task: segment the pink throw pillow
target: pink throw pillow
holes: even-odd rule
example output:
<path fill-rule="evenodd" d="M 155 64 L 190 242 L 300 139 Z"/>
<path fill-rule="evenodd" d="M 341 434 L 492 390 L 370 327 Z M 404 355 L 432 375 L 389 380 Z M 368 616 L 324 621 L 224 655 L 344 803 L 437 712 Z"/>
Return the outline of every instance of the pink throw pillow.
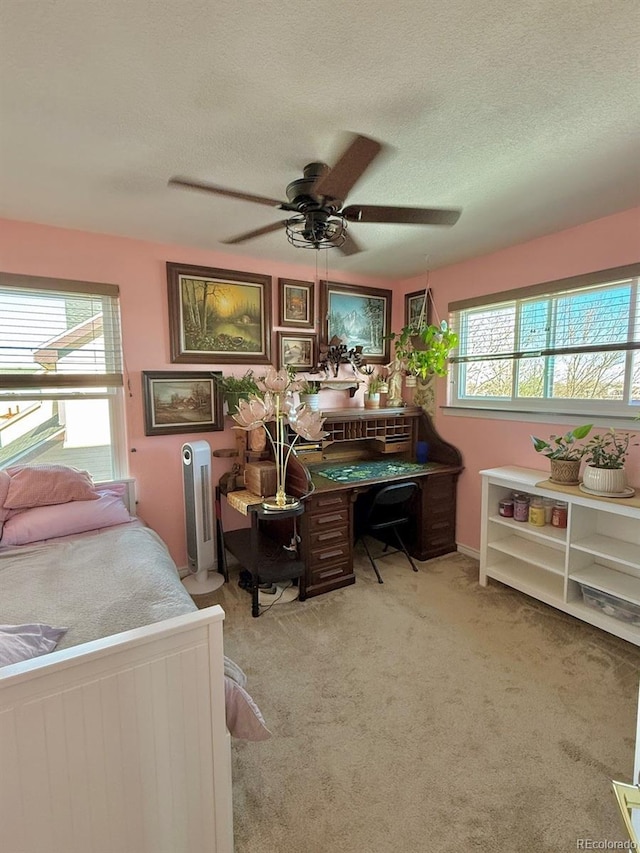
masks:
<path fill-rule="evenodd" d="M 66 466 L 41 464 L 28 466 L 15 466 L 7 469 L 10 479 L 8 493 L 4 502 L 5 509 L 22 509 L 67 503 L 73 501 L 83 501 L 96 500 L 98 496 L 89 473 Z"/>
<path fill-rule="evenodd" d="M 132 521 L 132 519 L 120 498 L 111 494 L 105 493 L 101 496 L 95 495 L 96 500 L 86 501 L 76 501 L 55 505 L 31 508 L 13 515 L 5 522 L 0 542 L 3 546 L 14 545 L 21 545 L 48 539 L 107 527 Z"/>
<path fill-rule="evenodd" d="M 3 522 L 8 518 L 9 512 L 4 506 L 8 493 L 11 479 L 6 470 L 0 470 L 0 534 L 1 536 Z"/>

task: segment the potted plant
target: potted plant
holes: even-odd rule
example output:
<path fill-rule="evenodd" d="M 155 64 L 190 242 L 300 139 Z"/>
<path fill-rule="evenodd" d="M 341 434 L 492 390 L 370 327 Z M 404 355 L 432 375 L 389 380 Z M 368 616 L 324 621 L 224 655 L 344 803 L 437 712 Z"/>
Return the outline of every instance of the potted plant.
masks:
<path fill-rule="evenodd" d="M 304 378 L 299 388 L 300 402 L 306 404 L 311 411 L 319 411 L 320 408 L 319 393 L 321 389 L 321 384 L 319 380 L 313 380 L 306 378 Z"/>
<path fill-rule="evenodd" d="M 395 344 L 396 363 L 400 363 L 406 375 L 405 382 L 406 387 L 415 387 L 419 378 L 425 384 L 434 376 L 446 376 L 448 369 L 448 360 L 451 352 L 458 344 L 458 335 L 451 330 L 446 321 L 442 321 L 439 325 L 413 323 L 402 328 L 399 333 L 391 333 L 390 338 Z M 430 402 L 429 409 L 434 405 L 434 394 L 432 389 L 421 396 Z"/>
<path fill-rule="evenodd" d="M 253 374 L 253 370 L 247 370 L 243 376 L 239 377 L 231 375 L 225 376 L 216 376 L 215 380 L 219 389 L 223 396 L 223 400 L 227 405 L 228 412 L 231 416 L 237 411 L 238 405 L 240 399 L 247 399 L 253 395 L 261 396 L 262 393 Z"/>
<path fill-rule="evenodd" d="M 592 429 L 593 424 L 586 424 L 569 431 L 563 435 L 551 435 L 548 441 L 537 437 L 531 436 L 534 448 L 538 452 L 548 457 L 550 461 L 551 471 L 550 481 L 556 483 L 566 485 L 579 485 L 580 463 L 588 447 L 577 443 L 586 437 Z"/>
<path fill-rule="evenodd" d="M 381 389 L 383 385 L 383 379 L 374 370 L 369 375 L 365 396 L 365 408 L 379 408 L 380 404 L 380 399 Z"/>
<path fill-rule="evenodd" d="M 588 442 L 585 449 L 585 459 L 586 463 L 583 473 L 582 485 L 587 491 L 620 496 L 626 496 L 631 493 L 628 487 L 624 465 L 635 434 L 627 432 L 620 433 L 611 427 L 606 432 L 595 435 Z"/>

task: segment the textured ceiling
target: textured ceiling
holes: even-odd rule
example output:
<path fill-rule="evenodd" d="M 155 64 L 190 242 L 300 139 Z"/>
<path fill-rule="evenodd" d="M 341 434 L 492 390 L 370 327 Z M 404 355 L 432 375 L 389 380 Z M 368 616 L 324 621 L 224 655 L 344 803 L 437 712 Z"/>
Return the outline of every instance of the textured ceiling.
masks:
<path fill-rule="evenodd" d="M 462 217 L 453 228 L 352 223 L 352 234 L 367 250 L 348 259 L 332 249 L 330 268 L 371 275 L 404 277 L 624 210 L 640 203 L 638 155 L 640 108 L 638 53 L 640 14 L 637 0 L 476 0 L 343 0 L 339 2 L 264 0 L 0 0 L 0 216 L 298 263 L 316 263 L 313 254 L 290 246 L 280 231 L 233 248 L 219 241 L 283 218 L 280 210 L 166 186 L 171 175 L 184 175 L 256 194 L 285 199 L 285 188 L 312 159 L 333 163 L 344 146 L 346 130 L 373 136 L 391 146 L 352 190 L 347 203 L 462 207 Z"/>

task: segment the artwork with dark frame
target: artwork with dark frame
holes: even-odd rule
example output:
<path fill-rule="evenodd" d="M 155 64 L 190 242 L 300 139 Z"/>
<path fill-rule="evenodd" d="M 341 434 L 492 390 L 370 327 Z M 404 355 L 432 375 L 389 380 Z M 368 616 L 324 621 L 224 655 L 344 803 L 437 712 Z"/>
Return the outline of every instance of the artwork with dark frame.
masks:
<path fill-rule="evenodd" d="M 310 371 L 316 366 L 317 358 L 317 334 L 299 334 L 292 332 L 277 332 L 278 350 L 278 368 L 289 367 L 299 371 Z"/>
<path fill-rule="evenodd" d="M 301 328 L 314 328 L 314 284 L 310 282 L 279 278 L 279 325 Z"/>
<path fill-rule="evenodd" d="M 271 277 L 238 271 L 185 265 L 167 262 L 171 361 L 175 363 L 271 363 Z"/>
<path fill-rule="evenodd" d="M 335 335 L 350 349 L 359 345 L 363 347 L 363 358 L 369 363 L 387 364 L 390 360 L 390 342 L 388 336 L 390 332 L 392 290 L 347 285 L 321 280 L 321 310 L 323 339 L 328 343 Z"/>
<path fill-rule="evenodd" d="M 145 435 L 161 435 L 224 430 L 224 422 L 221 398 L 216 377 L 221 377 L 222 373 L 217 371 L 201 372 L 188 372 L 176 371 L 166 372 L 142 371 L 143 382 Z"/>
<path fill-rule="evenodd" d="M 432 306 L 431 305 L 431 293 L 430 288 L 405 294 L 405 326 L 419 325 L 421 316 L 422 316 L 422 325 L 429 325 L 431 321 Z"/>

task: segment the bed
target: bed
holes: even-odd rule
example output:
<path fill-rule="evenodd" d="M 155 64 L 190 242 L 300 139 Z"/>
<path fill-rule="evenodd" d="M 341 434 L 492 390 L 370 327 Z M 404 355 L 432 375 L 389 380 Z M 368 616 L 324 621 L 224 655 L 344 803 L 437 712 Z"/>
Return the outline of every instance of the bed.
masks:
<path fill-rule="evenodd" d="M 218 605 L 198 611 L 180 582 L 176 567 L 160 538 L 137 519 L 91 531 L 82 531 L 33 543 L 4 546 L 0 538 L 0 626 L 13 626 L 36 622 L 67 629 L 53 652 L 0 667 L 0 849 L 9 853 L 204 853 L 231 853 L 233 846 L 229 717 L 242 728 L 232 673 L 233 665 L 223 654 L 223 611 Z M 133 483 L 129 480 L 119 488 L 121 499 L 133 511 Z M 5 534 L 12 523 L 5 518 Z"/>

